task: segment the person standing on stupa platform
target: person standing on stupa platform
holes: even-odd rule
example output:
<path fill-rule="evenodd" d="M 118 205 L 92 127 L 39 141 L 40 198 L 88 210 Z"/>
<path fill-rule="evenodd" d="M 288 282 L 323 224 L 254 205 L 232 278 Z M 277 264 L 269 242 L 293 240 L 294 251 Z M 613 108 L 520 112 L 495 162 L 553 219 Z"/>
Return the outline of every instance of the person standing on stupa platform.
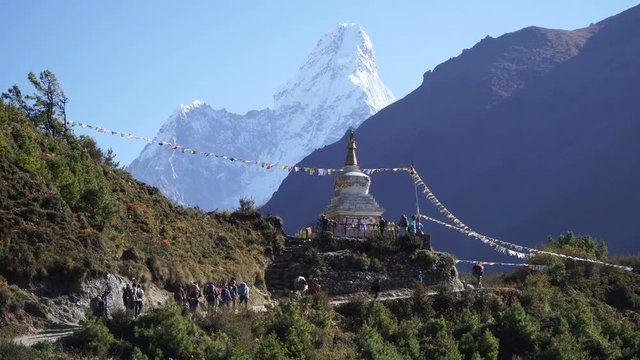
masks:
<path fill-rule="evenodd" d="M 384 237 L 387 224 L 387 222 L 381 215 L 380 217 L 379 224 L 379 228 L 381 236 Z"/>

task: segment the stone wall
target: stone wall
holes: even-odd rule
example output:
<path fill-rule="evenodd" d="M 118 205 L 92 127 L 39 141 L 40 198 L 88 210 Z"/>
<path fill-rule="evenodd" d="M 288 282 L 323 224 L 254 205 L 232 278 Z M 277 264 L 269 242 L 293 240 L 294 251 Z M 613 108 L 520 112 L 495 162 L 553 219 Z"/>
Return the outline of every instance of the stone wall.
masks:
<path fill-rule="evenodd" d="M 463 288 L 454 265 L 454 260 L 449 254 L 436 252 L 426 249 L 420 249 L 416 251 L 401 251 L 396 248 L 386 251 L 383 246 L 372 246 L 369 240 L 342 238 L 321 238 L 309 242 L 296 240 L 295 245 L 290 239 L 284 253 L 277 256 L 267 269 L 266 286 L 274 297 L 283 296 L 291 290 L 293 279 L 301 275 L 309 279 L 313 277 L 319 280 L 322 289 L 330 295 L 344 295 L 361 292 L 369 292 L 374 280 L 380 279 L 382 291 L 396 289 L 411 288 L 419 271 L 423 272 L 423 283 L 428 286 L 444 285 L 456 291 Z M 322 264 L 311 269 L 307 264 Z"/>

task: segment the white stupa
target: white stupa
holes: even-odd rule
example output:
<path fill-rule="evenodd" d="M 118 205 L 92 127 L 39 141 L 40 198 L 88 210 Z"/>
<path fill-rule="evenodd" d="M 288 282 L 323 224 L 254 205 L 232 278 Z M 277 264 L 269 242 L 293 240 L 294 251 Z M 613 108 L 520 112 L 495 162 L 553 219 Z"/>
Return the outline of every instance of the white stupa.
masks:
<path fill-rule="evenodd" d="M 353 130 L 350 135 L 346 160 L 341 172 L 336 178 L 334 182 L 335 195 L 324 211 L 325 216 L 341 224 L 373 224 L 378 222 L 384 210 L 369 192 L 371 182 L 370 177 L 362 172 L 358 165 L 355 151 L 356 147 Z"/>

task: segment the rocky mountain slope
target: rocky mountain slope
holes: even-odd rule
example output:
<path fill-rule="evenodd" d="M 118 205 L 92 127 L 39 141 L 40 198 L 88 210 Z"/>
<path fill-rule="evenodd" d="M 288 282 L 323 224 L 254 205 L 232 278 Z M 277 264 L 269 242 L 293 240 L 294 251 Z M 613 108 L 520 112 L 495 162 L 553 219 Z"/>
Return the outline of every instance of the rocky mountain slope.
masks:
<path fill-rule="evenodd" d="M 258 160 L 293 165 L 315 150 L 336 141 L 350 128 L 357 127 L 367 118 L 394 101 L 394 97 L 380 80 L 372 44 L 367 35 L 358 24 L 342 24 L 324 36 L 309 55 L 294 77 L 274 94 L 274 109 L 251 111 L 243 115 L 231 113 L 225 110 L 215 110 L 201 101 L 196 101 L 187 106 L 183 105 L 168 119 L 157 134 L 156 139 L 175 143 L 205 151 L 228 155 L 249 160 Z M 180 204 L 208 209 L 237 208 L 239 198 L 248 197 L 260 204 L 266 202 L 288 173 L 278 169 L 266 170 L 257 166 L 247 166 L 211 158 L 188 157 L 154 145 L 147 145 L 127 169 L 138 179 L 158 187 L 163 193 Z"/>
<path fill-rule="evenodd" d="M 365 167 L 415 165 L 423 178 L 448 207 L 469 225 L 483 233 L 530 245 L 542 243 L 546 237 L 569 229 L 606 239 L 612 252 L 620 253 L 637 252 L 640 233 L 634 225 L 640 193 L 637 185 L 640 178 L 640 143 L 636 138 L 639 132 L 640 103 L 636 100 L 640 87 L 640 5 L 586 28 L 570 31 L 530 27 L 495 38 L 487 37 L 474 46 L 426 73 L 422 85 L 410 94 L 367 120 L 357 130 L 359 162 Z M 290 232 L 314 221 L 332 196 L 331 178 L 327 177 L 309 177 L 302 174 L 291 174 L 263 209 L 267 213 L 283 215 Z M 394 174 L 373 175 L 371 190 L 392 220 L 415 211 L 414 190 L 409 176 Z M 481 244 L 438 229 L 434 225 L 427 228 L 434 236 L 434 247 L 451 251 L 459 257 L 489 255 Z M 346 153 L 343 140 L 313 153 L 299 164 L 305 166 L 337 167 Z M 420 208 L 428 208 L 425 200 Z"/>

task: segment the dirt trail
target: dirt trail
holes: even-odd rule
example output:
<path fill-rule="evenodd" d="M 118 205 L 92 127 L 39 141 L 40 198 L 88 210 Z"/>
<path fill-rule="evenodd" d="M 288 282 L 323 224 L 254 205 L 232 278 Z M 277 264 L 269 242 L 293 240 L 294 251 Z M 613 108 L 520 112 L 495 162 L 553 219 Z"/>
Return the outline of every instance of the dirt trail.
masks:
<path fill-rule="evenodd" d="M 19 344 L 27 346 L 31 346 L 43 341 L 55 342 L 64 337 L 72 335 L 76 331 L 82 327 L 78 325 L 66 325 L 56 328 L 52 328 L 39 331 L 34 334 L 24 335 L 13 339 L 13 341 Z"/>
<path fill-rule="evenodd" d="M 68 324 L 40 331 L 34 334 L 20 336 L 12 339 L 17 343 L 27 346 L 33 345 L 41 341 L 47 341 L 54 342 L 64 337 L 72 335 L 76 331 L 82 327 L 79 325 Z M 410 289 L 398 289 L 391 291 L 385 291 L 381 292 L 377 300 L 382 302 L 410 298 L 414 292 Z M 329 302 L 331 306 L 339 306 L 359 298 L 369 300 L 373 300 L 373 295 L 370 293 L 355 293 L 344 296 L 339 296 L 335 297 Z M 250 306 L 251 310 L 257 312 L 265 312 L 267 304 Z M 498 290 L 503 288 L 490 289 L 486 288 L 484 289 L 469 289 L 461 291 L 485 291 Z M 437 294 L 436 290 L 425 293 L 429 296 L 433 296 Z M 268 304 L 272 306 L 277 305 L 277 299 Z"/>

